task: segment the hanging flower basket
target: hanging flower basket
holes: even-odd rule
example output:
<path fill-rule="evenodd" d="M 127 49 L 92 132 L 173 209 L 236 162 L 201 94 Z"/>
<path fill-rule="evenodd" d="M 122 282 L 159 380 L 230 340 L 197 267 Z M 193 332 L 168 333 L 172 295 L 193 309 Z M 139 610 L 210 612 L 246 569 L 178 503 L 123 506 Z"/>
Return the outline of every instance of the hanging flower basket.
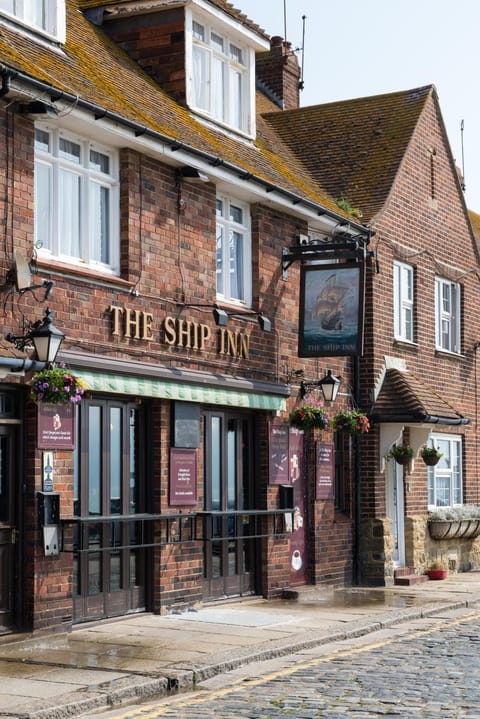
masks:
<path fill-rule="evenodd" d="M 439 452 L 436 448 L 428 446 L 424 446 L 421 451 L 420 454 L 424 462 L 428 466 L 435 466 L 439 461 L 443 455 L 443 453 Z"/>
<path fill-rule="evenodd" d="M 289 416 L 289 421 L 291 425 L 299 429 L 306 430 L 315 428 L 322 429 L 328 429 L 330 422 L 325 409 L 321 403 L 314 400 L 310 400 L 305 402 L 302 406 L 292 411 Z"/>
<path fill-rule="evenodd" d="M 398 445 L 394 444 L 390 450 L 389 455 L 391 457 L 398 463 L 402 465 L 407 465 L 413 457 L 414 453 L 413 449 L 408 445 Z"/>
<path fill-rule="evenodd" d="M 335 414 L 331 421 L 331 427 L 336 431 L 346 433 L 352 435 L 357 435 L 367 433 L 370 428 L 369 420 L 366 415 L 356 410 L 350 409 L 346 410 L 343 410 Z"/>
<path fill-rule="evenodd" d="M 87 387 L 84 382 L 76 377 L 66 369 L 61 367 L 50 367 L 34 374 L 30 384 L 30 397 L 35 403 L 65 404 L 76 403 L 80 402 Z"/>

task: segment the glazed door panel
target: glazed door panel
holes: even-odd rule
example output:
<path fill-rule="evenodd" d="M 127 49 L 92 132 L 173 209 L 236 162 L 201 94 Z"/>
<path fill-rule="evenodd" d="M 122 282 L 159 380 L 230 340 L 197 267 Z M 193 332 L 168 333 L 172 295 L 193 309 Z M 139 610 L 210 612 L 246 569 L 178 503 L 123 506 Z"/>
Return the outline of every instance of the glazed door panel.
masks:
<path fill-rule="evenodd" d="M 0 426 L 0 632 L 11 630 L 14 623 L 14 582 L 16 526 L 15 521 L 14 480 L 14 429 L 7 426 Z"/>
<path fill-rule="evenodd" d="M 205 510 L 212 513 L 211 522 L 208 526 L 209 537 L 205 544 L 204 596 L 214 598 L 243 595 L 253 593 L 255 582 L 255 541 L 247 538 L 251 531 L 249 516 L 238 513 L 242 509 L 253 509 L 253 442 L 252 421 L 249 417 L 226 412 L 207 412 L 205 418 Z"/>
<path fill-rule="evenodd" d="M 77 435 L 80 439 L 77 454 L 75 484 L 75 513 L 78 517 L 91 520 L 75 527 L 74 617 L 75 621 L 119 615 L 145 608 L 145 550 L 135 549 L 134 525 L 128 523 L 129 517 L 141 512 L 145 498 L 143 474 L 140 470 L 138 446 L 140 442 L 138 427 L 140 410 L 132 404 L 106 400 L 84 400 L 80 409 Z"/>

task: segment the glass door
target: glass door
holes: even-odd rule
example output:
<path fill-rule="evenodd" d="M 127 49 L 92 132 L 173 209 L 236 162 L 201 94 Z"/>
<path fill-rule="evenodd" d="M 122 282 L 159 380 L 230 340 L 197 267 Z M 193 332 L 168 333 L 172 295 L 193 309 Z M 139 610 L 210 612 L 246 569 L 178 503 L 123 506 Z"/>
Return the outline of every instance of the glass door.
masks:
<path fill-rule="evenodd" d="M 205 413 L 205 509 L 207 513 L 205 551 L 204 596 L 213 598 L 241 595 L 254 592 L 255 584 L 254 539 L 250 538 L 252 531 L 252 523 L 248 514 L 242 514 L 242 510 L 254 509 L 253 486 L 254 469 L 253 462 L 252 419 L 245 415 L 219 411 Z"/>
<path fill-rule="evenodd" d="M 11 630 L 14 623 L 14 591 L 15 545 L 17 532 L 15 522 L 14 469 L 14 450 L 15 430 L 12 426 L 0 426 L 0 632 Z"/>
<path fill-rule="evenodd" d="M 74 616 L 76 620 L 117 615 L 144 608 L 145 598 L 144 567 L 145 563 L 144 550 L 133 548 L 136 542 L 134 522 L 128 522 L 129 518 L 142 511 L 144 506 L 144 484 L 139 472 L 140 410 L 135 404 L 104 400 L 84 400 L 79 408 L 78 420 L 75 484 L 75 515 L 83 520 L 76 525 L 74 547 L 75 554 L 74 573 Z"/>

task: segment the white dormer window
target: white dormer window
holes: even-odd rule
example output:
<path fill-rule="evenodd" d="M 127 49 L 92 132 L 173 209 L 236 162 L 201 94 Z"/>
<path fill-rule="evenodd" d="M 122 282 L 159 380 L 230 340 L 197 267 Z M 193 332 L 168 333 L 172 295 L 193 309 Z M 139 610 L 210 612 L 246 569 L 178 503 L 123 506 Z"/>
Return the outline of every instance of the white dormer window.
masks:
<path fill-rule="evenodd" d="M 25 26 L 29 29 L 47 36 L 58 42 L 65 42 L 65 0 L 0 0 L 0 15 L 10 18 Z"/>
<path fill-rule="evenodd" d="M 228 25 L 223 26 L 218 19 L 194 15 L 190 17 L 187 25 L 191 41 L 188 45 L 187 56 L 187 75 L 188 79 L 187 92 L 188 103 L 191 108 L 208 118 L 250 136 L 254 136 L 254 90 L 255 50 L 241 34 Z"/>

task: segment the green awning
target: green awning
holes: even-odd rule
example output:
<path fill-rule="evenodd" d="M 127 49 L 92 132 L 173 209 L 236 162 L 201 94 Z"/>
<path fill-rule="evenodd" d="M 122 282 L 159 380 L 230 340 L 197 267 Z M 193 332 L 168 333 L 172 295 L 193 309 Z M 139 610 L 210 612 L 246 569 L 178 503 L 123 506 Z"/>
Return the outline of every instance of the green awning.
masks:
<path fill-rule="evenodd" d="M 92 372 L 85 370 L 76 369 L 74 374 L 84 381 L 89 389 L 94 391 L 143 397 L 151 397 L 200 403 L 279 411 L 285 410 L 286 406 L 285 397 L 272 394 L 239 390 L 229 388 L 198 385 L 191 383 L 180 383 L 166 380 L 128 375 Z"/>

